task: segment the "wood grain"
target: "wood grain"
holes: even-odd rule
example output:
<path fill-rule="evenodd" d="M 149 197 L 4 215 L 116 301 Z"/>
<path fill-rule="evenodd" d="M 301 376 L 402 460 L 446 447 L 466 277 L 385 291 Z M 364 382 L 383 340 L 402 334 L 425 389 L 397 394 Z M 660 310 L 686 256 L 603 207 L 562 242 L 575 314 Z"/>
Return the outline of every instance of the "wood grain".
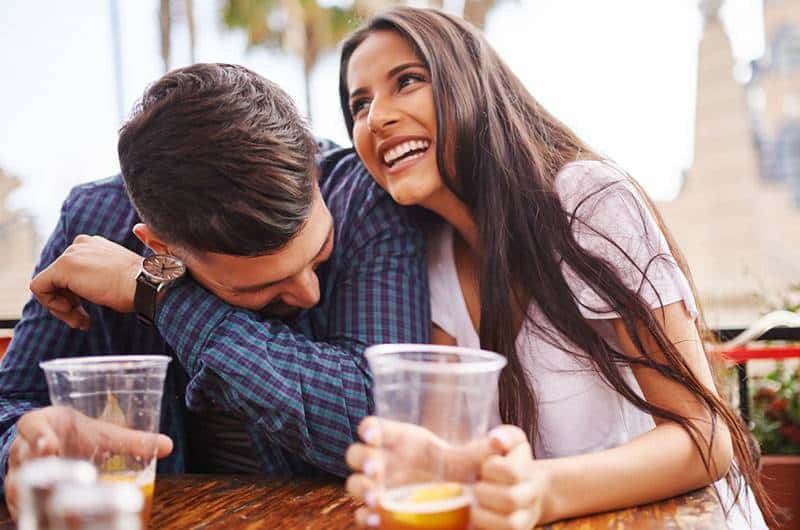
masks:
<path fill-rule="evenodd" d="M 358 505 L 344 493 L 342 482 L 330 479 L 309 479 L 219 475 L 184 475 L 180 476 L 162 476 L 157 478 L 153 514 L 149 530 L 249 530 L 262 529 L 339 530 L 354 529 L 353 513 Z M 644 506 L 547 525 L 544 530 L 713 530 L 727 528 L 722 510 L 709 488 L 665 501 Z M 0 510 L 0 530 L 15 530 L 4 504 Z"/>

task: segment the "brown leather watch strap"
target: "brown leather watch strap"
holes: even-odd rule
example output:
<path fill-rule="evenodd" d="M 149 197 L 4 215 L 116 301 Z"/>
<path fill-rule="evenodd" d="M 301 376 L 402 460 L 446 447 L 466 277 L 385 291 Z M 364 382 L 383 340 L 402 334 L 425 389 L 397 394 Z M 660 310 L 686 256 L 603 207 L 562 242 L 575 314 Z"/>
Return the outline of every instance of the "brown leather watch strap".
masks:
<path fill-rule="evenodd" d="M 156 285 L 148 281 L 144 274 L 140 273 L 137 278 L 136 283 L 136 288 L 134 298 L 134 307 L 138 320 L 143 323 L 150 326 L 154 325 L 156 308 L 157 294 L 158 290 Z"/>

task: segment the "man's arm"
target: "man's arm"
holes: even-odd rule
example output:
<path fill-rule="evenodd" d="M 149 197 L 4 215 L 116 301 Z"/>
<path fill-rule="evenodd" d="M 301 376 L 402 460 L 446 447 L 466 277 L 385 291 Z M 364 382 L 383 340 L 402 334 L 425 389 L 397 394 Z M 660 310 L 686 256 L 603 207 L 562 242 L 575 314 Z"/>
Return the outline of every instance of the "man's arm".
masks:
<path fill-rule="evenodd" d="M 423 239 L 402 210 L 371 181 L 352 155 L 333 170 L 349 172 L 336 181 L 326 200 L 342 207 L 337 227 L 335 286 L 329 293 L 327 323 L 314 322 L 316 341 L 278 321 L 265 320 L 252 312 L 231 307 L 189 279 L 167 291 L 157 314 L 156 326 L 190 377 L 186 393 L 188 405 L 197 411 L 211 406 L 239 414 L 267 440 L 328 472 L 346 474 L 343 456 L 361 418 L 371 411 L 371 379 L 362 350 L 369 344 L 391 342 L 428 342 L 430 338 L 430 315 Z M 73 327 L 90 326 L 68 302 L 71 294 L 122 313 L 133 311 L 134 275 L 142 256 L 102 238 L 82 236 L 31 282 L 32 290 L 42 304 Z"/>
<path fill-rule="evenodd" d="M 339 270 L 331 301 L 325 342 L 314 341 L 276 320 L 261 321 L 253 312 L 236 309 L 226 304 L 189 279 L 168 292 L 157 314 L 157 327 L 191 378 L 187 391 L 189 406 L 201 408 L 212 405 L 236 412 L 253 422 L 265 438 L 328 472 L 343 475 L 347 473 L 343 457 L 347 446 L 355 440 L 358 423 L 373 410 L 370 373 L 362 351 L 367 345 L 390 342 L 430 342 L 430 318 L 423 238 L 402 212 L 383 192 L 370 185 L 364 196 L 349 198 L 362 206 L 353 209 L 338 232 L 347 232 L 337 239 Z"/>

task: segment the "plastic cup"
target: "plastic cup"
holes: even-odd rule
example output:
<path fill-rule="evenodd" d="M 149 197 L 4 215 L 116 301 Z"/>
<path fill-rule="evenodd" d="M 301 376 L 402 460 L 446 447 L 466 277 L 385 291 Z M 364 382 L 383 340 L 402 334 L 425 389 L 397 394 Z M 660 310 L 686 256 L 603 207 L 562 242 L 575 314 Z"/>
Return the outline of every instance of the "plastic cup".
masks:
<path fill-rule="evenodd" d="M 53 530 L 50 522 L 46 508 L 52 495 L 57 488 L 65 485 L 70 489 L 80 485 L 94 484 L 97 479 L 97 471 L 91 464 L 83 460 L 75 460 L 56 457 L 46 457 L 27 461 L 20 467 L 18 477 L 19 507 L 18 530 Z"/>
<path fill-rule="evenodd" d="M 472 501 L 471 485 L 477 477 L 480 462 L 475 459 L 477 444 L 483 442 L 489 430 L 498 420 L 497 384 L 499 375 L 506 362 L 500 355 L 489 351 L 447 346 L 391 344 L 370 347 L 365 351 L 373 376 L 373 389 L 382 447 L 382 462 L 372 464 L 378 466 L 379 510 L 382 530 L 466 530 L 469 526 L 469 514 Z"/>
<path fill-rule="evenodd" d="M 71 407 L 86 416 L 126 428 L 153 433 L 159 433 L 160 413 L 164 383 L 169 357 L 157 355 L 126 355 L 122 356 L 80 357 L 57 359 L 39 363 L 46 376 L 52 404 Z M 104 447 L 86 447 L 86 443 L 64 444 L 82 453 L 66 456 L 89 459 L 97 468 L 100 481 L 131 483 L 138 487 L 143 494 L 142 527 L 146 529 L 152 507 L 155 477 L 157 445 L 153 435 L 152 446 L 136 448 L 139 456 L 115 453 Z"/>
<path fill-rule="evenodd" d="M 49 499 L 46 509 L 51 530 L 142 530 L 142 523 L 140 516 L 144 500 L 140 489 L 131 484 L 121 483 L 108 484 L 101 483 L 74 486 L 60 485 L 56 487 Z"/>

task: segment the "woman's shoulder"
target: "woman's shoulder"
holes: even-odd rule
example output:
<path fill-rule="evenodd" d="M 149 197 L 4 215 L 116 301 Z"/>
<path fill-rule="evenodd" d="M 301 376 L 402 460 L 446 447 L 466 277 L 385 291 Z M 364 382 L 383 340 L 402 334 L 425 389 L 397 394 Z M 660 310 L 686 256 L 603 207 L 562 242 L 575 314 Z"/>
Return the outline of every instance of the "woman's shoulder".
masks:
<path fill-rule="evenodd" d="M 554 189 L 559 195 L 563 202 L 577 202 L 591 195 L 614 189 L 628 189 L 631 183 L 630 178 L 627 174 L 612 162 L 607 160 L 579 160 L 565 164 L 559 171 L 554 180 Z"/>
<path fill-rule="evenodd" d="M 606 160 L 582 160 L 565 164 L 554 179 L 554 190 L 558 195 L 564 209 L 571 214 L 587 219 L 603 212 L 607 213 L 618 212 L 622 209 L 641 215 L 646 209 L 646 203 L 638 186 L 630 176 L 613 162 Z"/>

